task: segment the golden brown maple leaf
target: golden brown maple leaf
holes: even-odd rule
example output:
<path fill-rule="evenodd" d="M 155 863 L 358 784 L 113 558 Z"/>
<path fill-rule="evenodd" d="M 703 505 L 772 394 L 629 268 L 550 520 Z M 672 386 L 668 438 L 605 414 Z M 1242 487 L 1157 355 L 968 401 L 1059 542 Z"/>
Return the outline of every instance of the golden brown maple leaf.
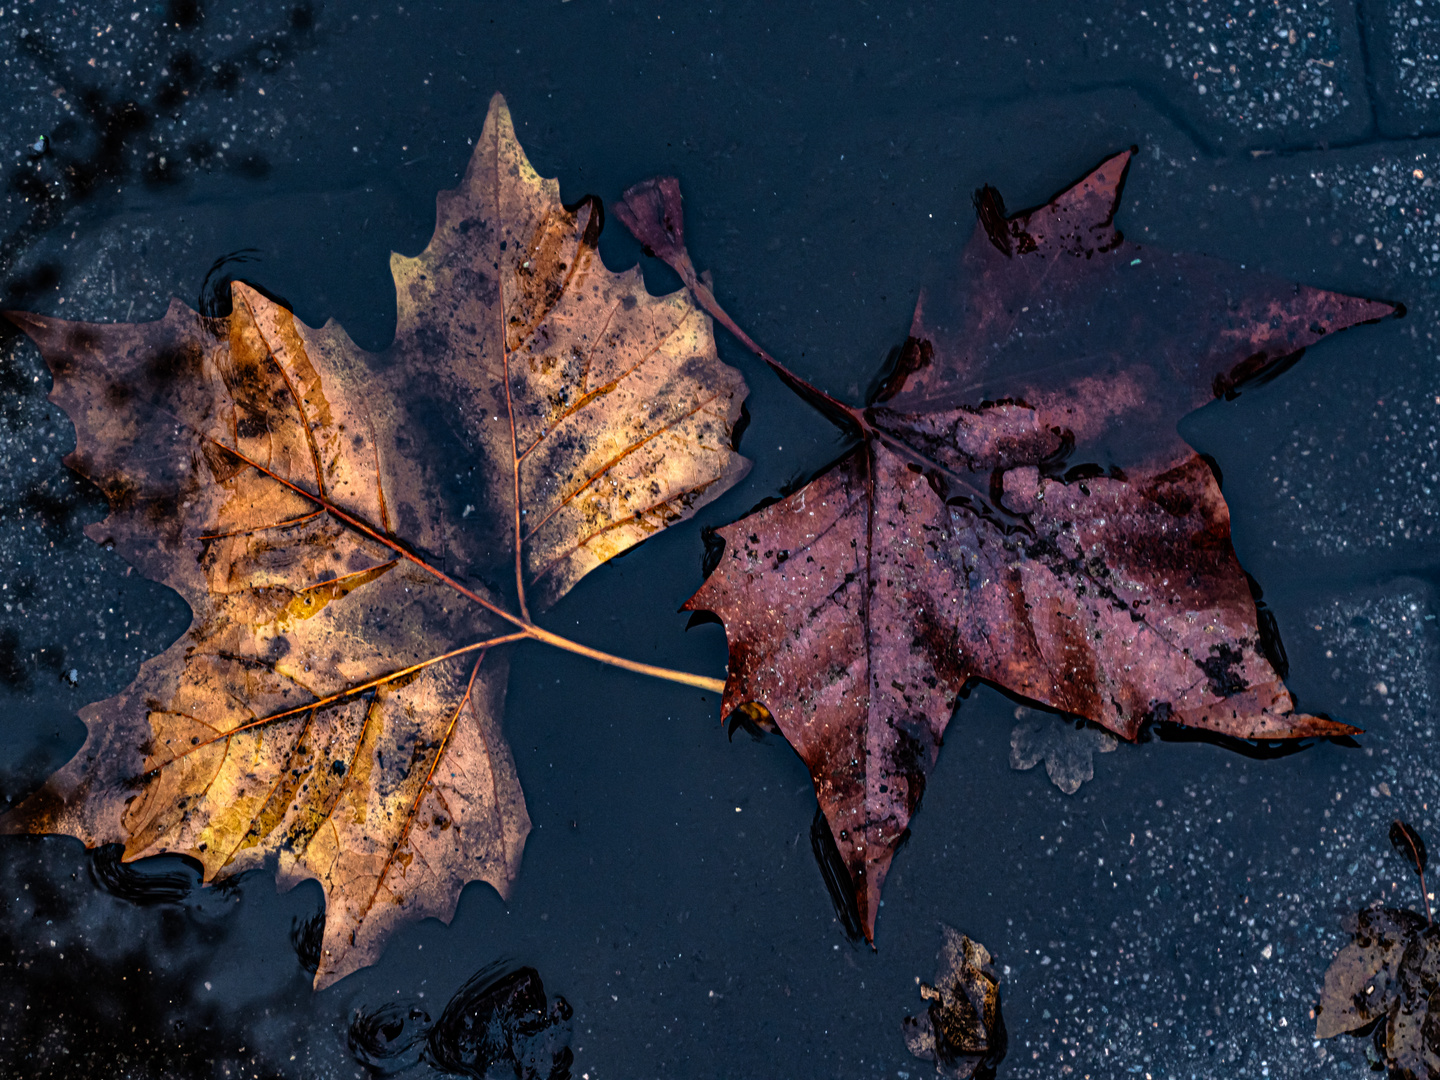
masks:
<path fill-rule="evenodd" d="M 637 272 L 610 273 L 595 250 L 602 214 L 594 200 L 563 208 L 555 181 L 540 179 L 522 153 L 503 99 L 496 95 L 462 186 L 439 197 L 437 232 L 418 258 L 392 257 L 400 310 L 396 340 L 384 355 L 367 357 L 334 322 L 313 330 L 256 290 L 236 283 L 231 316 L 207 319 L 174 301 L 163 320 L 145 324 L 87 324 L 9 313 L 41 349 L 56 378 L 52 398 L 75 422 L 78 446 L 66 462 L 104 490 L 112 514 L 86 532 L 186 598 L 195 615 L 190 629 L 118 695 L 81 711 L 90 734 L 79 754 L 3 822 L 9 832 L 68 833 L 91 845 L 123 842 L 127 859 L 174 851 L 200 860 L 207 883 L 276 859 L 282 887 L 313 877 L 324 887 L 328 907 L 317 989 L 374 960 L 395 924 L 427 915 L 449 920 L 465 882 L 484 879 L 505 895 L 531 823 L 500 723 L 508 670 L 502 645 L 528 638 L 717 690 L 721 683 L 607 657 L 535 626 L 530 614 L 564 594 L 588 571 L 713 499 L 747 469 L 731 444 L 745 389 L 739 373 L 718 361 L 709 320 L 684 292 L 652 298 Z"/>

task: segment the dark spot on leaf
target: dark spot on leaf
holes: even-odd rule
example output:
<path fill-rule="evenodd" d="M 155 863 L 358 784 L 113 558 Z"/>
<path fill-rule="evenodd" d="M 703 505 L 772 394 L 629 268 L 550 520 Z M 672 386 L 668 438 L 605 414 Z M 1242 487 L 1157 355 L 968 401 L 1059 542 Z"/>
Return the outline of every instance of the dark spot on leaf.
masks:
<path fill-rule="evenodd" d="M 199 348 L 191 344 L 160 347 L 145 362 L 145 373 L 148 381 L 161 386 L 176 382 L 198 378 L 202 359 Z"/>
<path fill-rule="evenodd" d="M 260 437 L 268 431 L 268 423 L 264 416 L 253 414 L 246 414 L 237 421 L 235 430 L 238 437 L 242 439 L 252 439 Z"/>
<path fill-rule="evenodd" d="M 1211 656 L 1197 663 L 1208 679 L 1212 690 L 1217 696 L 1226 697 L 1242 692 L 1247 689 L 1249 685 L 1237 669 L 1243 662 L 1244 658 L 1240 651 L 1227 643 L 1211 646 Z"/>

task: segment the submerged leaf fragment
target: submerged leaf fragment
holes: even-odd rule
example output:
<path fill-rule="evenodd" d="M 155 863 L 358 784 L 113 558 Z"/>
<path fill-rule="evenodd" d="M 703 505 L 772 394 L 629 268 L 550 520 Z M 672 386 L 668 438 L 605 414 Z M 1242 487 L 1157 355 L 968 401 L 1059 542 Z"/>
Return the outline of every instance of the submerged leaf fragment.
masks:
<path fill-rule="evenodd" d="M 1321 998 L 1316 1010 L 1316 1038 L 1327 1038 L 1345 1032 L 1364 1036 L 1372 1028 L 1376 1052 L 1390 1067 L 1391 1075 L 1407 1080 L 1435 1080 L 1440 1077 L 1440 930 L 1414 911 L 1376 908 L 1347 917 L 1343 926 L 1353 937 L 1327 968 Z"/>
<path fill-rule="evenodd" d="M 418 1003 L 400 1002 L 387 1002 L 372 1010 L 358 1009 L 353 1013 L 347 1033 L 347 1042 L 351 1055 L 374 1076 L 389 1076 L 415 1066 L 420 1062 L 431 1021 L 429 1015 Z"/>
<path fill-rule="evenodd" d="M 921 983 L 920 994 L 929 1004 L 925 1012 L 902 1021 L 907 1047 L 916 1058 L 935 1062 L 937 1075 L 958 1080 L 991 1078 L 1006 1049 L 1006 1034 L 1000 1009 L 999 984 L 988 949 L 952 928 L 941 925 L 944 938 L 938 957 L 934 985 Z"/>
<path fill-rule="evenodd" d="M 1376 1061 L 1386 1063 L 1392 1076 L 1406 1080 L 1440 1080 L 1440 929 L 1428 918 L 1429 900 L 1426 896 L 1427 917 L 1410 910 L 1373 907 L 1345 917 L 1341 927 L 1351 938 L 1327 968 L 1320 1000 L 1315 1009 L 1317 1040 L 1346 1032 L 1360 1036 L 1373 1033 Z M 1422 877 L 1426 859 L 1424 842 L 1414 827 L 1398 819 L 1391 825 L 1390 840 Z"/>
<path fill-rule="evenodd" d="M 1342 922 L 1342 928 L 1351 938 L 1327 968 L 1316 1016 L 1316 1038 L 1325 1038 L 1362 1028 L 1389 1011 L 1398 999 L 1400 991 L 1399 971 L 1407 950 L 1425 924 L 1421 916 L 1410 910 L 1375 908 L 1348 915 Z"/>
<path fill-rule="evenodd" d="M 1105 730 L 1042 711 L 1016 707 L 1017 722 L 1011 733 L 1010 767 L 1020 771 L 1031 769 L 1043 759 L 1050 781 L 1066 795 L 1074 794 L 1082 784 L 1094 777 L 1094 754 L 1114 752 L 1118 745 L 1116 736 Z"/>

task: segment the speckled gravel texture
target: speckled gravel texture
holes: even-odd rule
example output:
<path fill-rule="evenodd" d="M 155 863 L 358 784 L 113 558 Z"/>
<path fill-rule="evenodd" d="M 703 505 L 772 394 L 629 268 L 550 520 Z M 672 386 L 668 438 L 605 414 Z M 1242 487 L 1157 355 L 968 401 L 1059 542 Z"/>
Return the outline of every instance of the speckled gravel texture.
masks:
<path fill-rule="evenodd" d="M 1363 5 L 1363 18 L 1371 48 L 1372 78 L 1377 118 L 1381 130 L 1392 136 L 1436 134 L 1437 108 L 1440 104 L 1440 9 L 1430 0 L 1372 0 Z"/>
<path fill-rule="evenodd" d="M 1356 20 L 1350 4 L 1317 0 L 1301 3 L 1150 2 L 1123 0 L 1098 17 L 1087 4 L 1074 7 L 1076 16 L 1083 12 L 1084 34 L 1095 39 L 1094 54 L 1116 65 L 1145 71 L 1158 93 L 1200 131 L 1224 146 L 1299 144 L 1353 137 L 1369 122 Z"/>
<path fill-rule="evenodd" d="M 1347 1080 L 1370 1074 L 1363 1040 L 1314 1041 L 1311 1010 L 1344 913 L 1374 903 L 1419 906 L 1418 886 L 1385 841 L 1391 818 L 1406 817 L 1440 850 L 1440 757 L 1435 753 L 1440 602 L 1440 1 L 960 5 L 535 3 L 83 3 L 4 2 L 0 23 L 0 304 L 95 320 L 154 319 L 175 294 L 192 305 L 221 303 L 227 274 L 264 286 L 313 326 L 335 317 L 365 348 L 383 348 L 395 326 L 388 252 L 416 253 L 430 236 L 435 191 L 454 185 L 493 89 L 506 92 L 527 151 L 570 201 L 592 191 L 607 200 L 653 172 L 682 176 L 691 250 L 736 319 L 807 378 L 856 399 L 905 333 L 917 290 L 942 272 L 972 225 L 971 191 L 993 182 L 1013 208 L 1038 203 L 1118 147 L 1138 146 L 1118 224 L 1137 243 L 1212 254 L 1313 284 L 1404 302 L 1407 316 L 1323 342 L 1277 379 L 1187 417 L 1180 430 L 1221 469 L 1238 552 L 1279 622 L 1299 703 L 1366 729 L 1353 746 L 1322 743 L 1288 755 L 1156 737 L 1093 757 L 1094 777 L 1071 796 L 1008 763 L 1017 702 L 982 687 L 963 703 L 887 890 L 874 953 L 844 939 L 809 851 L 814 798 L 805 770 L 781 741 L 725 738 L 713 698 L 533 651 L 516 653 L 505 721 L 535 823 L 512 899 L 471 885 L 450 928 L 431 920 L 398 932 L 380 963 L 316 996 L 291 944 L 321 904 L 312 885 L 279 896 L 266 872 L 208 890 L 176 859 L 118 881 L 73 841 L 27 837 L 0 841 L 0 1074 L 66 1078 L 361 1077 L 345 1037 L 354 1010 L 407 1001 L 434 1012 L 472 972 L 500 958 L 531 964 L 574 1005 L 575 1078 L 925 1077 L 933 1070 L 906 1055 L 899 1020 L 917 1009 L 946 922 L 995 954 L 1010 1041 L 1002 1078 Z M 0 346 L 0 801 L 22 797 L 79 747 L 78 707 L 115 692 L 187 625 L 185 605 L 82 534 L 104 503 L 61 464 L 74 431 L 45 399 L 49 378 L 34 351 L 7 331 Z M 553 627 L 652 662 L 716 674 L 724 663 L 723 633 L 674 614 L 699 581 L 700 526 L 722 524 L 836 457 L 840 437 L 725 337 L 719 348 L 750 382 L 747 480 L 701 515 L 593 575 L 548 617 Z M 640 251 L 611 225 L 600 244 L 610 266 L 632 265 Z M 676 286 L 652 261 L 644 269 L 653 292 Z"/>

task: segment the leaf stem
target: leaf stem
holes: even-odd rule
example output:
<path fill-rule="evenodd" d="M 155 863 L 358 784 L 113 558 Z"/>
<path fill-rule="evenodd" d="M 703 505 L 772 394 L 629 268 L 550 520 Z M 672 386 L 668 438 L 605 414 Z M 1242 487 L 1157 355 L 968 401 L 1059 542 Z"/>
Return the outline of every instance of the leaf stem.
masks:
<path fill-rule="evenodd" d="M 876 439 L 901 456 L 945 477 L 958 487 L 967 491 L 966 506 L 978 516 L 989 520 L 1008 535 L 1017 531 L 1035 533 L 1026 516 L 1015 514 L 993 499 L 972 480 L 945 469 L 896 438 L 871 423 L 862 409 L 847 405 L 794 374 L 754 341 L 721 307 L 708 286 L 698 278 L 687 251 L 683 250 L 666 260 L 675 269 L 700 305 L 764 362 L 804 400 L 841 427 L 853 429 L 863 438 Z"/>
<path fill-rule="evenodd" d="M 677 258 L 668 261 L 680 276 L 701 307 L 774 371 L 776 375 L 801 397 L 839 425 L 856 429 L 861 436 L 870 436 L 874 429 L 861 409 L 845 404 L 789 370 L 749 336 L 722 308 L 709 286 L 698 277 L 687 251 L 682 249 Z"/>
<path fill-rule="evenodd" d="M 585 645 L 543 629 L 527 619 L 513 614 L 465 586 L 412 552 L 402 544 L 360 518 L 342 509 L 325 497 L 310 491 L 279 475 L 235 449 L 209 436 L 205 436 L 212 444 L 318 506 L 337 519 L 393 551 L 472 601 L 516 627 L 520 634 L 507 637 L 507 641 L 527 637 L 608 665 L 685 685 L 722 693 L 726 683 L 722 680 L 629 660 Z"/>
<path fill-rule="evenodd" d="M 618 668 L 722 694 L 726 684 L 724 680 L 637 662 L 600 651 L 552 633 L 532 624 L 526 624 L 530 637 L 550 645 Z"/>
<path fill-rule="evenodd" d="M 838 426 L 868 441 L 877 440 L 925 471 L 933 480 L 938 475 L 968 493 L 956 499 L 941 495 L 947 504 L 961 503 L 979 517 L 989 521 L 1007 535 L 1020 531 L 1035 535 L 1027 517 L 1007 511 L 999 499 L 981 488 L 974 480 L 954 473 L 877 426 L 864 408 L 847 405 L 792 372 L 757 343 L 722 309 L 709 284 L 709 278 L 698 275 L 683 238 L 683 213 L 678 182 L 674 177 L 658 177 L 630 187 L 613 208 L 621 221 L 644 246 L 646 253 L 663 260 L 678 274 L 696 303 L 772 369 L 792 390 Z"/>
<path fill-rule="evenodd" d="M 873 429 L 863 410 L 847 405 L 790 371 L 750 337 L 721 307 L 708 284 L 696 271 L 683 239 L 683 212 L 678 180 L 673 177 L 657 177 L 630 187 L 613 207 L 618 218 L 642 244 L 647 254 L 660 258 L 674 270 L 700 306 L 765 363 L 797 394 L 839 425 L 868 438 Z"/>
<path fill-rule="evenodd" d="M 1422 898 L 1426 907 L 1427 925 L 1433 926 L 1433 917 L 1425 879 L 1425 869 L 1426 856 L 1424 844 L 1413 827 L 1406 822 L 1397 818 L 1392 823 L 1389 834 L 1391 844 L 1403 857 L 1407 857 L 1420 879 Z"/>

